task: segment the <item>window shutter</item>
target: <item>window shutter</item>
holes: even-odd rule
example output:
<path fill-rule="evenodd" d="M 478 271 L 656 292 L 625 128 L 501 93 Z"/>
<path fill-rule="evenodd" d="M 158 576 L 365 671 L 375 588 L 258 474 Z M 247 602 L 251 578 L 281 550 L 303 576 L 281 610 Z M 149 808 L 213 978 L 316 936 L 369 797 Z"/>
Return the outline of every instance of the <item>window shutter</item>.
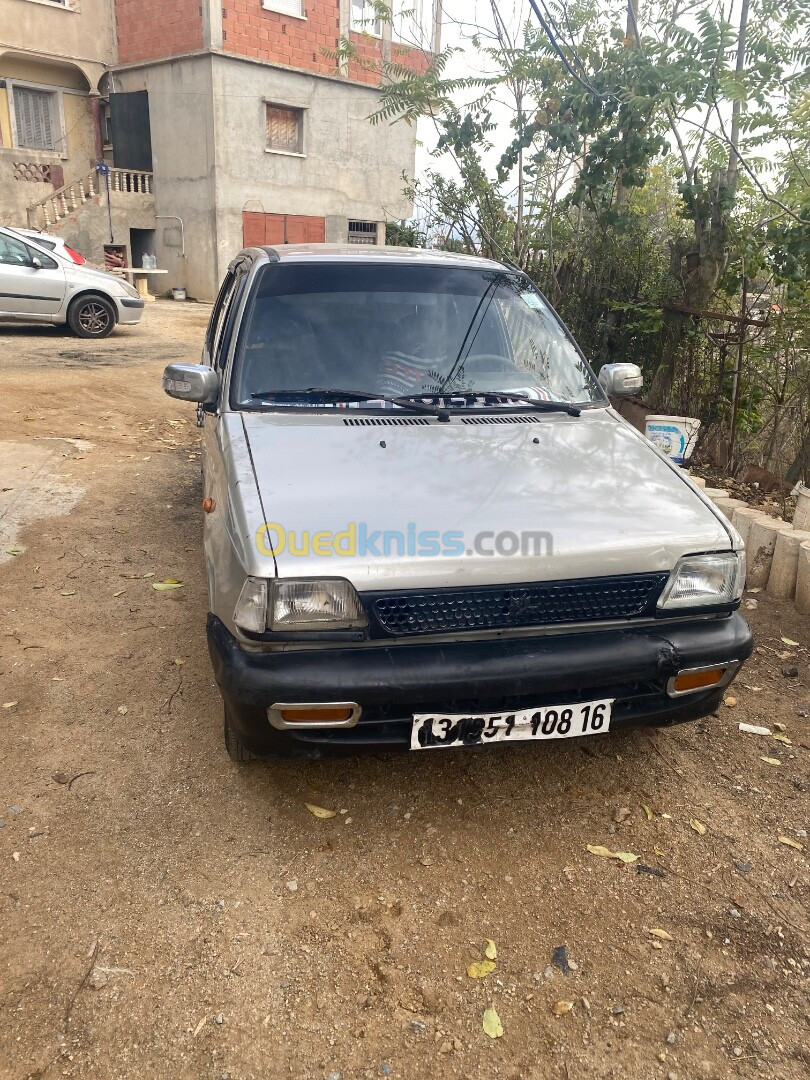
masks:
<path fill-rule="evenodd" d="M 268 0 L 262 5 L 266 8 L 272 10 L 299 16 L 303 15 L 302 7 L 303 5 L 303 0 Z"/>
<path fill-rule="evenodd" d="M 53 93 L 23 88 L 16 86 L 13 89 L 13 94 L 18 146 L 33 149 L 55 149 L 55 144 L 52 120 L 52 105 Z"/>
<path fill-rule="evenodd" d="M 301 153 L 300 124 L 300 114 L 298 110 L 268 105 L 266 114 L 267 136 L 267 148 L 296 153 Z"/>

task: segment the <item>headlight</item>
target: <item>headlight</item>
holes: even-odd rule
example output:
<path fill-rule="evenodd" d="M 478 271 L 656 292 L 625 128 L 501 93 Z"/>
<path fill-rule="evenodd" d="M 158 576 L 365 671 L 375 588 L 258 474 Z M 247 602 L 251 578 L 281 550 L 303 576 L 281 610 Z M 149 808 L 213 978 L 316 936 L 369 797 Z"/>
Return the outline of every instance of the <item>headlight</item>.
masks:
<path fill-rule="evenodd" d="M 344 579 L 302 580 L 278 580 L 273 583 L 268 612 L 268 623 L 271 630 L 303 631 L 325 629 L 351 629 L 364 628 L 367 624 L 367 618 L 353 586 Z"/>
<path fill-rule="evenodd" d="M 739 600 L 743 591 L 746 571 L 745 552 L 688 556 L 681 559 L 673 570 L 658 603 L 658 611 L 671 611 L 704 607 L 727 606 Z"/>
<path fill-rule="evenodd" d="M 310 579 L 266 581 L 262 579 L 248 578 L 243 587 L 234 612 L 234 622 L 243 630 L 259 634 L 266 630 L 275 631 L 302 632 L 324 630 L 361 629 L 367 627 L 367 618 L 354 588 L 346 579 Z"/>
<path fill-rule="evenodd" d="M 133 285 L 126 281 L 121 280 L 120 283 L 124 290 L 130 297 L 137 298 L 140 296 L 137 290 Z"/>

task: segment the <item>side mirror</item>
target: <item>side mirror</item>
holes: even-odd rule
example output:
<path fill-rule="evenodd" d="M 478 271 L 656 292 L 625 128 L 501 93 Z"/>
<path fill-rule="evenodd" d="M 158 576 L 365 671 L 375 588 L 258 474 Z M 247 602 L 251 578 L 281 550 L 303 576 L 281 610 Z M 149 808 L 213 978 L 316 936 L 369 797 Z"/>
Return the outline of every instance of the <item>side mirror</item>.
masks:
<path fill-rule="evenodd" d="M 219 376 L 212 368 L 206 365 L 183 363 L 173 363 L 166 367 L 163 374 L 163 388 L 167 395 L 177 399 L 189 401 L 204 405 L 216 403 L 219 392 Z"/>
<path fill-rule="evenodd" d="M 42 268 L 42 262 L 37 256 L 33 256 L 30 264 L 33 269 L 38 270 Z"/>
<path fill-rule="evenodd" d="M 598 374 L 598 383 L 609 397 L 619 397 L 630 396 L 640 392 L 643 386 L 643 378 L 641 370 L 637 365 L 629 363 L 604 364 Z"/>

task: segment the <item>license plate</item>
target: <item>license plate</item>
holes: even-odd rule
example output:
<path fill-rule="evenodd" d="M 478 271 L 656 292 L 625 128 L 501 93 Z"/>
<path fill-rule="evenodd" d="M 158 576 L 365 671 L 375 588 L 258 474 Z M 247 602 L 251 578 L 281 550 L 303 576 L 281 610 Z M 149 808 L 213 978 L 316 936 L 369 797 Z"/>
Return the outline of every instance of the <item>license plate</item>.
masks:
<path fill-rule="evenodd" d="M 486 745 L 490 743 L 559 739 L 606 733 L 610 728 L 612 699 L 604 699 L 579 704 L 556 706 L 493 714 L 418 714 L 414 716 L 410 744 L 412 750 L 460 746 Z"/>

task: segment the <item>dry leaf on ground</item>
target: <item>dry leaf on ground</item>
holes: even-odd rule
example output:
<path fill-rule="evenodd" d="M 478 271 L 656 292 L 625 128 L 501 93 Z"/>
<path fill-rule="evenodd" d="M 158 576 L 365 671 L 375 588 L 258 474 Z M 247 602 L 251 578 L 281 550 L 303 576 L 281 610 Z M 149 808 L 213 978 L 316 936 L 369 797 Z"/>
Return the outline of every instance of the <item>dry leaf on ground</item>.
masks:
<path fill-rule="evenodd" d="M 601 845 L 592 845 L 588 844 L 586 849 L 592 854 L 601 857 L 611 859 L 616 859 L 625 863 L 634 863 L 640 856 L 630 852 L 615 852 Z"/>
<path fill-rule="evenodd" d="M 701 836 L 706 834 L 708 828 L 704 824 L 697 819 L 691 819 L 689 824 L 692 829 Z"/>
<path fill-rule="evenodd" d="M 575 1002 L 566 1000 L 561 1000 L 554 1003 L 551 1010 L 554 1015 L 558 1017 L 564 1015 L 572 1010 Z"/>
<path fill-rule="evenodd" d="M 497 947 L 493 939 L 487 939 L 485 951 L 485 955 L 488 959 L 493 961 L 497 959 Z"/>
<path fill-rule="evenodd" d="M 661 940 L 670 941 L 674 940 L 670 934 L 666 930 L 659 928 L 652 928 L 647 931 L 650 935 Z"/>
<path fill-rule="evenodd" d="M 471 978 L 483 978 L 490 974 L 496 969 L 497 965 L 492 961 L 487 959 L 482 961 L 475 962 L 469 965 L 467 969 L 467 975 Z"/>
<path fill-rule="evenodd" d="M 786 836 L 779 836 L 778 838 L 780 843 L 800 851 L 804 849 L 804 845 L 798 841 Z"/>
<path fill-rule="evenodd" d="M 505 1033 L 499 1016 L 497 1012 L 494 1008 L 490 1007 L 484 1011 L 482 1024 L 484 1032 L 492 1039 L 499 1038 Z"/>
<path fill-rule="evenodd" d="M 760 760 L 772 766 L 781 766 L 782 762 L 779 759 L 767 756 L 760 755 Z"/>
<path fill-rule="evenodd" d="M 305 803 L 306 808 L 316 817 L 320 819 L 329 819 L 336 816 L 336 812 L 319 806 L 314 804 Z"/>

